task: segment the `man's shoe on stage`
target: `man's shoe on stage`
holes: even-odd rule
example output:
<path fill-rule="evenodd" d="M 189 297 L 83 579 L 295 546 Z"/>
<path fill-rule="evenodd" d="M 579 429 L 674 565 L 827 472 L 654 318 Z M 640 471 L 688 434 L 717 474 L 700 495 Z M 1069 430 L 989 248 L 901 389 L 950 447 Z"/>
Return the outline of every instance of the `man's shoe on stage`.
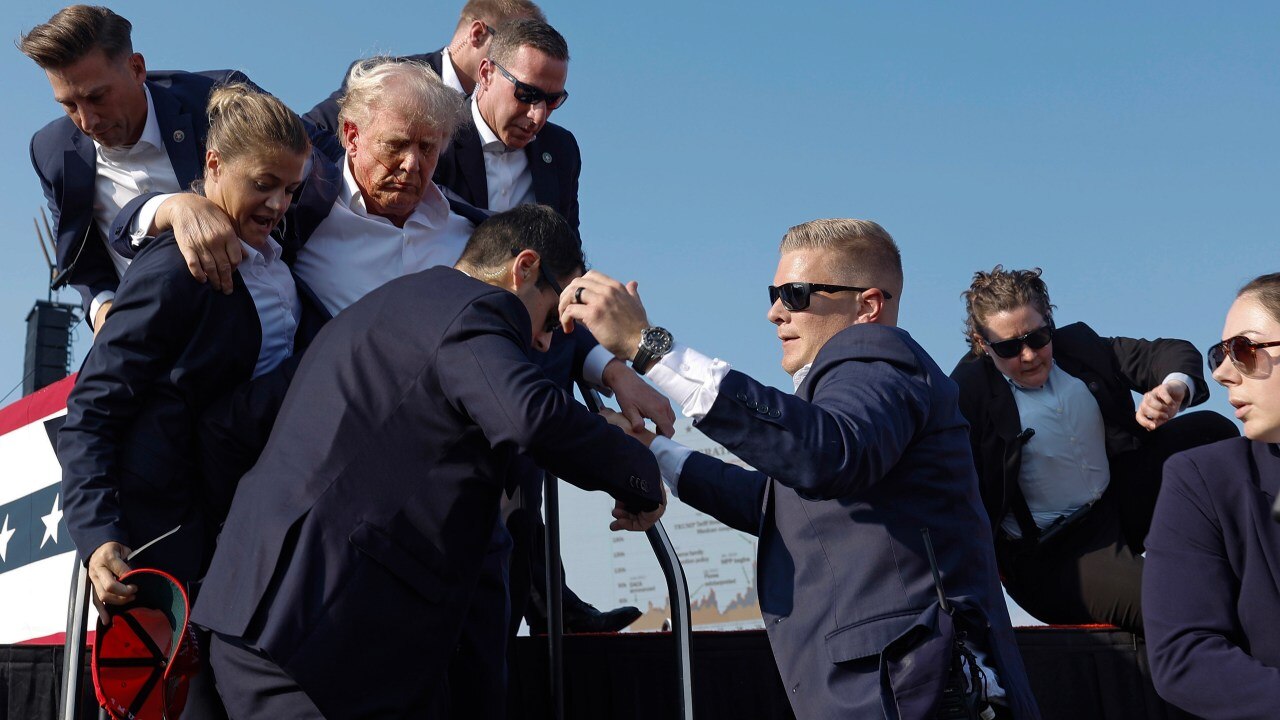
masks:
<path fill-rule="evenodd" d="M 641 617 L 642 612 L 634 606 L 624 606 L 603 613 L 592 605 L 578 599 L 565 597 L 563 613 L 565 633 L 616 633 L 628 626 Z M 529 617 L 530 635 L 547 634 L 546 617 Z"/>
<path fill-rule="evenodd" d="M 575 633 L 616 633 L 627 627 L 641 617 L 642 612 L 634 606 L 623 606 L 606 612 L 602 612 L 589 603 L 565 603 L 563 616 L 566 632 Z"/>

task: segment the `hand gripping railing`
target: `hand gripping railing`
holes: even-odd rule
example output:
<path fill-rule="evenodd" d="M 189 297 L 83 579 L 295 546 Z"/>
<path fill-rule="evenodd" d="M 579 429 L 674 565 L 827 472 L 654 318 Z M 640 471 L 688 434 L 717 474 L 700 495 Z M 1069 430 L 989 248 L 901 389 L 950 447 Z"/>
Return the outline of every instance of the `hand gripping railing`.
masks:
<path fill-rule="evenodd" d="M 665 577 L 672 614 L 672 633 L 676 640 L 676 678 L 680 692 L 680 720 L 693 720 L 691 656 L 691 611 L 686 579 L 675 550 L 662 524 L 659 520 L 646 534 Z M 557 479 L 547 473 L 545 494 L 547 571 L 547 600 L 552 719 L 564 720 L 563 676 L 563 638 L 558 494 Z M 595 390 L 581 385 L 580 391 L 588 408 L 598 413 L 603 404 Z"/>

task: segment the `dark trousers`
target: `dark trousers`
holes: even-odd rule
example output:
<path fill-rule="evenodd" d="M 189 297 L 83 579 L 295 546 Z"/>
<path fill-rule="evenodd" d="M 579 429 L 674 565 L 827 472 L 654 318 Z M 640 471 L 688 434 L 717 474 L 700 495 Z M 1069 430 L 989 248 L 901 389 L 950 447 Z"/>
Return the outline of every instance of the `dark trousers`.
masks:
<path fill-rule="evenodd" d="M 1143 560 L 1140 556 L 1160 486 L 1163 463 L 1171 454 L 1238 435 L 1232 422 L 1213 412 L 1199 412 L 1179 416 L 1149 434 L 1143 448 L 1111 459 L 1111 481 L 1106 493 L 1081 521 L 1040 544 L 997 539 L 997 554 L 1009 595 L 1034 617 L 1051 624 L 1107 623 L 1139 635 L 1144 634 L 1140 601 Z"/>
<path fill-rule="evenodd" d="M 273 720 L 322 720 L 323 716 L 311 700 L 296 682 L 264 654 L 245 645 L 237 639 L 214 634 L 211 642 L 210 661 L 217 677 L 218 689 L 231 720 L 251 720 L 257 718 L 269 718 Z"/>

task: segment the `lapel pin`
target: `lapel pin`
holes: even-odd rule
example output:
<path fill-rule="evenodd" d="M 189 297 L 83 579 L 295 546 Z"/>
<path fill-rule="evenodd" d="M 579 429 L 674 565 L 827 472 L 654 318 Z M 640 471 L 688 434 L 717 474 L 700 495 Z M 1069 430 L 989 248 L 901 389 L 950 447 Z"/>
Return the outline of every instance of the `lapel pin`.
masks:
<path fill-rule="evenodd" d="M 175 142 L 183 142 L 185 138 L 185 133 L 181 130 L 175 130 L 173 134 L 173 138 Z"/>
<path fill-rule="evenodd" d="M 541 157 L 544 163 L 550 164 L 552 161 L 552 155 L 548 152 L 544 152 Z"/>

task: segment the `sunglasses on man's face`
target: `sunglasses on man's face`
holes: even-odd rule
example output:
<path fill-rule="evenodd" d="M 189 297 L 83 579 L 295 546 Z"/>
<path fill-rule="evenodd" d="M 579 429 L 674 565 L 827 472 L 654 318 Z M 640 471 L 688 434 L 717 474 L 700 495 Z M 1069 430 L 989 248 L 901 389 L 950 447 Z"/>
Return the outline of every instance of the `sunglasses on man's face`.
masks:
<path fill-rule="evenodd" d="M 1020 354 L 1024 344 L 1034 351 L 1042 349 L 1052 341 L 1055 327 L 1050 323 L 1037 329 L 1017 337 L 993 342 L 983 338 L 983 343 L 996 355 L 1005 359 L 1014 358 Z"/>
<path fill-rule="evenodd" d="M 514 97 L 521 103 L 532 105 L 545 101 L 548 112 L 562 106 L 567 99 L 569 93 L 563 90 L 559 92 L 549 93 L 537 87 L 521 81 L 514 77 L 510 72 L 497 62 L 489 60 L 499 72 L 514 85 Z"/>
<path fill-rule="evenodd" d="M 871 288 L 865 287 L 847 286 L 801 282 L 795 282 L 777 286 L 768 286 L 770 301 L 771 305 L 781 300 L 784 307 L 790 312 L 803 311 L 810 306 L 812 292 L 843 292 L 847 291 L 864 292 Z M 886 291 L 881 291 L 885 300 L 892 299 L 892 295 Z"/>
<path fill-rule="evenodd" d="M 1234 336 L 1213 345 L 1206 351 L 1207 362 L 1211 373 L 1217 370 L 1228 356 L 1236 368 L 1242 375 L 1252 375 L 1257 371 L 1258 349 L 1276 346 L 1280 346 L 1280 341 L 1257 343 L 1243 336 Z"/>

